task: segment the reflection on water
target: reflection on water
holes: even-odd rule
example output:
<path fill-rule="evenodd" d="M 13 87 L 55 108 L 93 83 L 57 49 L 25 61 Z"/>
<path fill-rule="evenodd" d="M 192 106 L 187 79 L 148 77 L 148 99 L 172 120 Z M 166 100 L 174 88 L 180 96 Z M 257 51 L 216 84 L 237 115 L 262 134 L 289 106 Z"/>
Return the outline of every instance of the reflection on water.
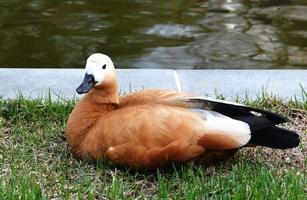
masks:
<path fill-rule="evenodd" d="M 238 0 L 130 0 L 123 1 L 117 0 L 81 0 L 77 1 L 59 0 L 1 0 L 0 5 L 0 67 L 83 67 L 85 57 L 94 52 L 103 52 L 112 56 L 117 66 L 124 68 L 264 68 L 302 68 L 307 67 L 307 2 L 303 0 L 268 0 L 264 1 Z"/>

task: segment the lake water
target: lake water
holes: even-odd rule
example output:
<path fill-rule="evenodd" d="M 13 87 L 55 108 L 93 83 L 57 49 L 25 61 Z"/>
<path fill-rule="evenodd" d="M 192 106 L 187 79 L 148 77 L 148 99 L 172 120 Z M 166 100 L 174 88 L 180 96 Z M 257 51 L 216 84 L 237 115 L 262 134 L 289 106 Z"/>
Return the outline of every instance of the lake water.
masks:
<path fill-rule="evenodd" d="M 81 1 L 53 0 L 0 0 L 0 67 L 46 67 L 69 68 L 84 67 L 86 57 L 93 52 L 102 52 L 111 56 L 118 68 L 171 68 L 175 69 L 240 68 L 307 68 L 307 0 L 265 0 L 169 0 L 85 0 Z"/>

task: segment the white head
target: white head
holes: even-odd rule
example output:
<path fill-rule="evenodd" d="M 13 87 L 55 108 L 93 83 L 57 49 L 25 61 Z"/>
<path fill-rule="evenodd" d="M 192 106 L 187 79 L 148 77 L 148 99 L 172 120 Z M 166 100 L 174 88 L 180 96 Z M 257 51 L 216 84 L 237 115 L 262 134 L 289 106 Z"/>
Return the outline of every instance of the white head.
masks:
<path fill-rule="evenodd" d="M 106 78 L 107 77 L 114 74 L 114 70 L 115 70 L 112 60 L 106 55 L 98 53 L 95 53 L 91 55 L 87 58 L 84 74 L 84 79 L 82 83 L 77 89 L 77 93 L 81 94 L 82 93 L 86 93 L 93 87 L 97 84 L 102 84 Z"/>

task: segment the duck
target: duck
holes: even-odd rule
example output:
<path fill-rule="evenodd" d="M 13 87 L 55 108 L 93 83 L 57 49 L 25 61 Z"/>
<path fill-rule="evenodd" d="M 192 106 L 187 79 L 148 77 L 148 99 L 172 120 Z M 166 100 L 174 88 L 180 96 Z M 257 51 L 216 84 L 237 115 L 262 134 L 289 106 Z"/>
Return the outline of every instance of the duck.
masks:
<path fill-rule="evenodd" d="M 79 94 L 85 94 L 75 105 L 68 119 L 66 133 L 67 142 L 74 155 L 81 158 L 90 157 L 96 160 L 103 158 L 111 160 L 115 164 L 129 166 L 135 168 L 150 169 L 164 167 L 171 163 L 180 164 L 192 161 L 203 163 L 217 162 L 229 159 L 241 148 L 261 146 L 278 149 L 296 148 L 300 144 L 299 134 L 294 131 L 283 128 L 277 125 L 290 121 L 285 117 L 265 110 L 247 106 L 242 104 L 200 96 L 196 96 L 187 92 L 173 91 L 169 90 L 147 89 L 124 95 L 119 96 L 114 64 L 109 56 L 99 53 L 94 53 L 87 58 L 82 84 L 75 90 Z"/>

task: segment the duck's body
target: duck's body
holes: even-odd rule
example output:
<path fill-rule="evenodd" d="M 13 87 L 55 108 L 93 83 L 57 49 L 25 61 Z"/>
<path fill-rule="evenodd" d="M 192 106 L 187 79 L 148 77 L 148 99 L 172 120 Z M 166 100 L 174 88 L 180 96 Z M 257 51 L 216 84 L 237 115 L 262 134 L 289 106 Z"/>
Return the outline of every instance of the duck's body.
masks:
<path fill-rule="evenodd" d="M 195 159 L 203 159 L 207 161 L 228 158 L 240 147 L 248 145 L 261 145 L 278 148 L 289 148 L 297 146 L 299 141 L 297 133 L 275 127 L 274 124 L 285 122 L 284 118 L 274 114 L 240 105 L 236 105 L 202 98 L 174 91 L 156 90 L 146 90 L 119 97 L 117 91 L 117 85 L 113 64 L 103 77 L 103 81 L 94 79 L 97 83 L 81 101 L 77 103 L 68 120 L 67 134 L 68 142 L 74 152 L 79 156 L 88 155 L 97 159 L 101 157 L 108 157 L 115 163 L 128 165 L 141 168 L 154 168 L 162 166 L 170 162 L 182 162 Z M 250 110 L 257 111 L 265 115 L 258 117 L 252 114 Z M 85 85 L 81 85 L 78 90 L 84 90 Z M 267 131 L 267 136 L 263 134 L 263 130 Z M 276 131 L 281 133 L 275 136 Z M 269 141 L 264 140 L 266 136 Z"/>

